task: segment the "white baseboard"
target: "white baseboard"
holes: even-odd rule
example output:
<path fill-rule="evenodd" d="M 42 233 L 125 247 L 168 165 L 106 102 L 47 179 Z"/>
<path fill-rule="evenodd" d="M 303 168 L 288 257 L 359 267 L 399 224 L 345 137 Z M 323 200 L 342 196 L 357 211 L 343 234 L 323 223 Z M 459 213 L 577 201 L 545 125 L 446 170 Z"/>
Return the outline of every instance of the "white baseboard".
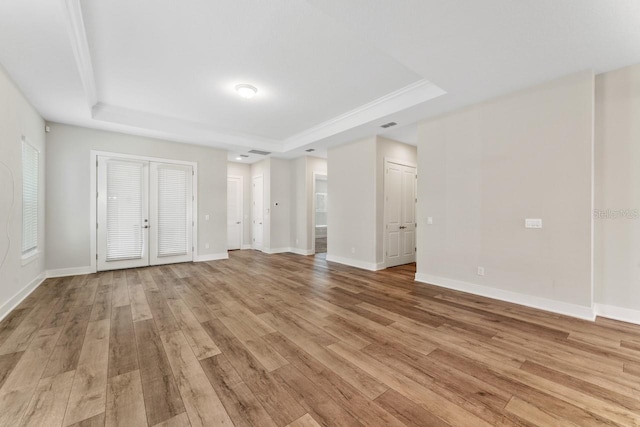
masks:
<path fill-rule="evenodd" d="M 205 255 L 201 255 L 194 257 L 194 262 L 202 262 L 220 260 L 227 259 L 229 258 L 228 251 L 223 253 L 209 254 Z"/>
<path fill-rule="evenodd" d="M 37 288 L 42 284 L 47 277 L 46 272 L 42 272 L 28 284 L 25 286 L 17 293 L 5 303 L 0 307 L 0 321 L 3 319 L 13 310 L 28 296 Z"/>
<path fill-rule="evenodd" d="M 640 311 L 611 305 L 601 304 L 596 303 L 594 307 L 595 314 L 598 316 L 604 317 L 615 320 L 636 324 L 640 325 Z"/>
<path fill-rule="evenodd" d="M 244 244 L 242 245 L 241 246 L 241 250 L 245 250 L 252 249 L 252 245 L 250 244 Z"/>
<path fill-rule="evenodd" d="M 284 247 L 282 248 L 262 248 L 262 252 L 268 254 L 275 254 L 282 253 L 291 252 L 291 248 L 289 247 Z"/>
<path fill-rule="evenodd" d="M 590 307 L 582 306 L 564 302 L 528 295 L 500 289 L 431 275 L 422 273 L 416 273 L 415 281 L 473 294 L 543 310 L 591 321 L 595 320 L 594 310 Z"/>
<path fill-rule="evenodd" d="M 291 252 L 295 254 L 306 256 L 313 255 L 315 254 L 315 251 L 312 249 L 306 249 L 294 248 L 290 248 L 290 252 Z"/>
<path fill-rule="evenodd" d="M 47 270 L 46 275 L 47 278 L 51 278 L 71 276 L 90 274 L 95 273 L 95 272 L 91 266 L 86 266 L 84 267 L 77 267 Z"/>
<path fill-rule="evenodd" d="M 384 263 L 371 263 L 363 261 L 332 255 L 327 254 L 326 259 L 329 262 L 333 262 L 342 264 L 354 267 L 371 271 L 376 271 L 384 269 Z"/>

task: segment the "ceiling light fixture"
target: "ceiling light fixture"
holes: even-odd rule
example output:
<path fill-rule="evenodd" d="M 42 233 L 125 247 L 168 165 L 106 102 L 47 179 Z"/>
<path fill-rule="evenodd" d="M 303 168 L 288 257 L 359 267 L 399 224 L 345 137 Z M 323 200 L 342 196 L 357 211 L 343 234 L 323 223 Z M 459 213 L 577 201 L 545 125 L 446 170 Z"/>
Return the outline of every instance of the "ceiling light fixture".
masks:
<path fill-rule="evenodd" d="M 244 158 L 240 157 L 236 157 L 237 158 L 235 159 L 240 161 Z"/>
<path fill-rule="evenodd" d="M 254 97 L 257 93 L 257 88 L 251 85 L 247 84 L 240 84 L 235 86 L 235 89 L 238 94 L 242 97 L 246 99 L 250 99 Z"/>

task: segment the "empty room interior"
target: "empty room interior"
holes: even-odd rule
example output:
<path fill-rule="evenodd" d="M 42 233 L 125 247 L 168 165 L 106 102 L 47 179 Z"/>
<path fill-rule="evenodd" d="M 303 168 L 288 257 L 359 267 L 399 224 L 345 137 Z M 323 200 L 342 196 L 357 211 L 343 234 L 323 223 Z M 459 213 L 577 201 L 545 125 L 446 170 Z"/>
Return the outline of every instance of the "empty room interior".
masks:
<path fill-rule="evenodd" d="M 316 427 L 321 426 L 640 426 L 640 2 L 633 0 L 403 0 L 245 0 L 177 1 L 3 0 L 0 4 L 0 427 L 7 426 L 194 426 Z"/>

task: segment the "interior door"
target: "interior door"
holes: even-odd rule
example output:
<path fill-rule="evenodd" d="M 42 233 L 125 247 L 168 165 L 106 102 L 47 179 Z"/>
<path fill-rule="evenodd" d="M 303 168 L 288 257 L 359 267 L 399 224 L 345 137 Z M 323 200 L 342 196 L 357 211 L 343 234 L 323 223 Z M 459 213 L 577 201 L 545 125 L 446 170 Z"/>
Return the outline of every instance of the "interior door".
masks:
<path fill-rule="evenodd" d="M 147 266 L 149 262 L 148 193 L 148 178 L 149 162 L 145 161 L 98 156 L 97 221 L 97 239 L 98 243 L 97 258 L 97 270 L 109 270 Z"/>
<path fill-rule="evenodd" d="M 193 261 L 193 219 L 192 210 L 193 202 L 192 185 L 193 170 L 192 166 L 166 163 L 150 162 L 150 197 L 149 202 L 151 215 L 149 232 L 150 236 L 150 241 L 149 261 L 150 265 L 157 265 Z"/>
<path fill-rule="evenodd" d="M 384 195 L 385 199 L 385 216 L 386 220 L 385 229 L 385 242 L 386 246 L 385 261 L 388 267 L 415 262 L 415 250 L 416 246 L 415 225 L 416 179 L 416 168 L 395 163 L 386 162 Z"/>
<path fill-rule="evenodd" d="M 228 241 L 227 248 L 230 250 L 240 249 L 242 241 L 242 202 L 242 177 L 238 176 L 229 176 L 227 183 L 227 211 L 228 233 Z"/>
<path fill-rule="evenodd" d="M 263 241 L 263 233 L 264 227 L 263 223 L 264 217 L 263 183 L 263 178 L 262 174 L 257 176 L 253 177 L 252 190 L 252 225 L 253 245 L 254 249 L 262 249 Z"/>

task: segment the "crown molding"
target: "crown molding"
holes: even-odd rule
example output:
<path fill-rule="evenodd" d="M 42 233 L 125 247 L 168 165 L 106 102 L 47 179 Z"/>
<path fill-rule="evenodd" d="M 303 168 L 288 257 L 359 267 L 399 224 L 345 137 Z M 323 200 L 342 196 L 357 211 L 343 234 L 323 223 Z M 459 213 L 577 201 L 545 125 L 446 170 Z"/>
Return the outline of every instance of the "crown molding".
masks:
<path fill-rule="evenodd" d="M 80 0 L 61 0 L 67 26 L 66 25 L 76 63 L 89 107 L 93 107 L 98 102 L 98 98 L 90 52 L 86 35 Z"/>
<path fill-rule="evenodd" d="M 423 79 L 388 94 L 329 120 L 282 140 L 277 140 L 231 130 L 216 128 L 206 124 L 106 104 L 99 102 L 89 47 L 81 7 L 80 0 L 61 0 L 63 7 L 72 49 L 92 119 L 106 123 L 134 128 L 140 133 L 172 140 L 234 150 L 240 147 L 263 150 L 282 154 L 392 115 L 445 94 L 444 90 L 432 83 Z"/>
<path fill-rule="evenodd" d="M 206 124 L 188 121 L 171 117 L 109 105 L 98 103 L 91 108 L 92 118 L 96 120 L 160 132 L 163 136 L 169 139 L 204 145 L 220 144 L 224 146 L 237 146 L 274 152 L 282 152 L 282 145 L 279 141 L 242 133 L 212 128 Z"/>
<path fill-rule="evenodd" d="M 290 151 L 353 128 L 382 118 L 446 94 L 444 90 L 427 80 L 423 79 L 418 81 L 345 113 L 290 137 L 284 140 L 284 151 Z"/>

